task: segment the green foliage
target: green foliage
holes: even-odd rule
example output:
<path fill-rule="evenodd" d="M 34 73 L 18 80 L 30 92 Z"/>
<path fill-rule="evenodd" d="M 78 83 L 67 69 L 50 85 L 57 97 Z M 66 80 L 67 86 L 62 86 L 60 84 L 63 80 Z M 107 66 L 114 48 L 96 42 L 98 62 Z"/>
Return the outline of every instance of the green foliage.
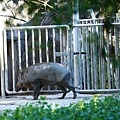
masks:
<path fill-rule="evenodd" d="M 35 24 L 38 25 L 40 24 L 39 18 L 40 20 L 40 18 L 42 14 L 46 15 L 46 13 L 50 13 L 53 20 L 52 24 L 68 24 L 72 22 L 72 14 L 76 11 L 74 11 L 76 8 L 74 4 L 74 3 L 78 2 L 74 0 L 9 0 L 8 2 L 4 2 L 5 4 L 4 8 L 3 6 L 3 10 L 11 9 L 10 10 L 12 14 L 10 17 L 9 15 L 6 17 L 10 18 L 7 20 L 11 21 L 11 24 L 14 24 L 14 20 L 20 20 L 26 22 L 25 18 L 26 18 L 27 15 L 29 17 L 29 21 L 31 19 L 37 18 L 34 16 L 39 15 L 38 19 L 33 20 L 36 22 L 38 22 L 39 21 L 39 24 Z M 96 14 L 97 12 L 97 17 L 104 16 L 104 17 L 108 17 L 115 16 L 118 11 L 120 8 L 120 0 L 109 0 L 109 2 L 105 0 L 85 0 L 81 1 L 77 0 L 79 1 L 79 5 L 80 18 L 84 18 L 88 17 L 88 15 L 87 10 L 92 8 L 95 12 Z M 12 2 L 16 4 L 16 7 L 13 9 L 12 9 L 8 7 L 10 1 L 14 1 Z M 16 15 L 22 16 L 21 17 L 22 19 L 17 18 Z M 26 17 L 23 13 L 26 11 Z M 19 4 L 20 2 L 18 1 L 22 1 L 21 4 Z M 0 0 L 1 3 L 4 0 Z M 48 14 L 47 17 L 49 16 Z M 8 25 L 9 27 L 9 24 Z"/>
<path fill-rule="evenodd" d="M 81 100 L 77 103 L 71 104 L 69 106 L 65 107 L 61 107 L 56 104 L 48 104 L 45 97 L 41 97 L 39 101 L 35 104 L 28 104 L 28 103 L 24 106 L 20 106 L 15 109 L 17 110 L 12 111 L 8 111 L 8 110 L 1 114 L 0 115 L 0 119 L 3 120 L 120 120 L 120 96 L 118 95 L 108 96 L 104 98 L 101 98 L 97 95 L 96 95 L 91 99 Z"/>
<path fill-rule="evenodd" d="M 120 0 L 116 0 L 112 1 L 114 0 L 109 0 L 109 2 L 105 0 L 95 0 L 97 1 L 93 0 L 85 0 L 86 3 L 88 3 L 88 5 L 96 11 L 98 11 L 98 15 L 102 15 L 101 14 L 105 16 L 105 17 L 110 16 L 115 16 L 115 14 L 120 7 Z"/>
<path fill-rule="evenodd" d="M 94 32 L 90 34 L 87 39 L 88 42 L 94 43 L 98 42 L 99 39 L 98 36 L 97 32 Z"/>

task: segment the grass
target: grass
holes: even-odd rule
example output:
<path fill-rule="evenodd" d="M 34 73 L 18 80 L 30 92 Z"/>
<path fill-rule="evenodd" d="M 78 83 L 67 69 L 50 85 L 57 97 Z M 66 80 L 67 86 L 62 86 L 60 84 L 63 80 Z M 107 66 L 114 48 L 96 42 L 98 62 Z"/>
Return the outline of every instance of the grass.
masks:
<path fill-rule="evenodd" d="M 86 100 L 81 100 L 77 103 L 71 104 L 69 106 L 65 107 L 60 107 L 59 105 L 52 103 L 54 104 L 48 104 L 45 97 L 41 97 L 39 101 L 35 104 L 34 105 L 32 104 L 27 103 L 26 105 L 17 107 L 16 109 L 12 111 L 8 110 L 4 111 L 1 115 L 0 113 L 0 120 L 120 120 L 120 94 L 118 95 L 108 96 L 104 98 L 100 98 L 100 97 L 96 95 L 91 99 L 87 103 Z"/>

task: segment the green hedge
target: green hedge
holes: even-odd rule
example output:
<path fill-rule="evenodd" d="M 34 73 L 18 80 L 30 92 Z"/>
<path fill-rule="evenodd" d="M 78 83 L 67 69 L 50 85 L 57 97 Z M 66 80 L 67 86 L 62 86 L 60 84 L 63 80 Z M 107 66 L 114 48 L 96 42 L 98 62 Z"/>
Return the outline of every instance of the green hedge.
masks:
<path fill-rule="evenodd" d="M 1 114 L 0 115 L 0 120 L 120 120 L 120 95 L 108 96 L 104 98 L 101 98 L 96 95 L 91 99 L 81 100 L 77 103 L 71 104 L 69 106 L 65 107 L 60 107 L 59 105 L 55 104 L 48 104 L 45 97 L 41 97 L 39 101 L 35 104 L 29 104 L 27 103 L 26 105 L 17 107 L 14 111 L 7 110 Z"/>

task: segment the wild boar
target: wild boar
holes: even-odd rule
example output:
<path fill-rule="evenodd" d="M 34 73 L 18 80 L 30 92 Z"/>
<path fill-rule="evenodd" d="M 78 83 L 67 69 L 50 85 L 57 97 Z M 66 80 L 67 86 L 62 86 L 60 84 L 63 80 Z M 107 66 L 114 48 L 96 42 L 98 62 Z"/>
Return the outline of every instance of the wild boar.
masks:
<path fill-rule="evenodd" d="M 65 89 L 68 88 L 70 92 L 71 90 L 73 93 L 73 98 L 74 100 L 77 96 L 75 89 L 75 87 L 72 87 L 74 86 L 70 84 L 70 78 L 72 78 L 69 70 L 61 64 L 59 63 L 49 62 L 47 63 L 39 63 L 35 64 L 23 69 L 20 73 L 18 77 L 18 82 L 16 86 L 16 92 L 20 91 L 22 87 L 28 87 L 29 89 L 29 86 L 33 86 L 34 90 L 33 95 L 34 100 L 38 99 L 40 89 L 44 86 L 47 85 L 51 85 L 55 84 L 59 85 L 63 93 L 62 97 L 58 98 L 63 100 L 66 95 L 68 91 Z"/>

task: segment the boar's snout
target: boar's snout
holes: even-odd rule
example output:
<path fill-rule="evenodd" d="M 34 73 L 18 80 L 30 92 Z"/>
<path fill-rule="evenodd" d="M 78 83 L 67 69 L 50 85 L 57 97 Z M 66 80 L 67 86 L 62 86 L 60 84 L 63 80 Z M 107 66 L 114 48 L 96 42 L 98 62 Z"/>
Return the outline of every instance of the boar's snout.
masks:
<path fill-rule="evenodd" d="M 22 84 L 21 83 L 17 83 L 16 88 L 16 92 L 19 92 L 21 90 L 22 86 Z"/>

